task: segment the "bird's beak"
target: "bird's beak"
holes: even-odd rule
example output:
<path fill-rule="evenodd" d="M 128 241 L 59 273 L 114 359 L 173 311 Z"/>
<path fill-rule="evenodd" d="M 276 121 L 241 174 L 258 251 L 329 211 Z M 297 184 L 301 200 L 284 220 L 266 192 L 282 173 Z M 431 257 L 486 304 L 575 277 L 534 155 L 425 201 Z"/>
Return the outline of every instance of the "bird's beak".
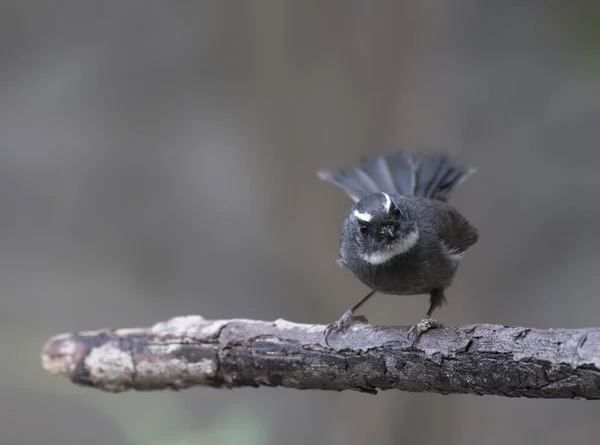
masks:
<path fill-rule="evenodd" d="M 384 234 L 386 234 L 390 236 L 390 237 L 394 237 L 394 231 L 392 227 L 388 226 L 386 226 L 383 230 Z"/>

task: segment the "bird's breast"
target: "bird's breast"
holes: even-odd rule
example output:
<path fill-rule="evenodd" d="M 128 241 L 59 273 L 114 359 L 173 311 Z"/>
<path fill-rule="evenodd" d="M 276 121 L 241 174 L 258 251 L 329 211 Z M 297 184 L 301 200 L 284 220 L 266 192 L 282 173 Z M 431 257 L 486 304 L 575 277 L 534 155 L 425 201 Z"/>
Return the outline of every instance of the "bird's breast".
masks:
<path fill-rule="evenodd" d="M 364 284 L 372 289 L 382 293 L 400 295 L 412 295 L 426 293 L 435 288 L 444 288 L 449 286 L 456 271 L 457 264 L 451 262 L 441 254 L 430 252 L 425 253 L 419 249 L 394 258 L 382 264 L 374 265 L 362 260 L 352 261 L 353 267 L 349 267 L 354 275 Z"/>

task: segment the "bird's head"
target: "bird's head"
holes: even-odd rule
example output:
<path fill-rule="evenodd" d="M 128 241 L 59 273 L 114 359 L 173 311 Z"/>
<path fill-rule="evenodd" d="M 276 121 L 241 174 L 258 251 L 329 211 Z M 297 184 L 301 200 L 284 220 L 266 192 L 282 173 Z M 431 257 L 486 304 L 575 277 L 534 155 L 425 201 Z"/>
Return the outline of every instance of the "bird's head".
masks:
<path fill-rule="evenodd" d="M 367 195 L 356 203 L 350 211 L 347 218 L 346 227 L 349 232 L 348 236 L 352 237 L 359 256 L 365 261 L 371 264 L 382 264 L 397 256 L 410 251 L 416 244 L 419 238 L 418 228 L 402 204 L 403 197 L 391 195 L 381 192 Z"/>

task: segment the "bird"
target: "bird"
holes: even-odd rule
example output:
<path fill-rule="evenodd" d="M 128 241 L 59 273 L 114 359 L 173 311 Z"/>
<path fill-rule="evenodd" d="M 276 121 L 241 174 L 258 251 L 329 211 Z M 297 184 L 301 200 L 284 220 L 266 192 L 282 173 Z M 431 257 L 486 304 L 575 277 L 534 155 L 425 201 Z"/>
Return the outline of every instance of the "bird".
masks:
<path fill-rule="evenodd" d="M 356 316 L 355 312 L 376 293 L 404 296 L 409 295 L 429 295 L 429 308 L 423 319 L 408 330 L 408 338 L 415 331 L 415 340 L 430 329 L 443 327 L 432 316 L 435 310 L 446 302 L 445 291 L 450 287 L 465 252 L 478 241 L 479 232 L 461 213 L 448 203 L 451 193 L 475 172 L 475 168 L 462 165 L 445 153 L 410 153 L 403 150 L 389 153 L 361 156 L 358 166 L 338 169 L 321 169 L 317 171 L 318 177 L 341 188 L 354 202 L 344 218 L 341 229 L 337 262 L 371 290 L 365 297 L 349 309 L 336 321 L 327 325 L 324 332 L 326 345 L 330 345 L 327 338 L 334 332 L 343 333 L 351 323 L 358 321 L 367 322 L 365 316 Z"/>

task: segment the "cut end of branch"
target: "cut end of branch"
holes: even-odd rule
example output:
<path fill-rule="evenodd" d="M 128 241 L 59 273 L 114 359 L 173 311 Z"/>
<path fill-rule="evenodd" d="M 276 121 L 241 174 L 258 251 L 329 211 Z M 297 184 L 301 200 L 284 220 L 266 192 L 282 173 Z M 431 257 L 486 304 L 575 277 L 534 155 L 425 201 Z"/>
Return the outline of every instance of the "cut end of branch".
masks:
<path fill-rule="evenodd" d="M 42 367 L 51 374 L 66 377 L 69 375 L 68 364 L 72 356 L 75 349 L 75 345 L 70 334 L 63 334 L 53 337 L 44 344 L 41 355 Z"/>

